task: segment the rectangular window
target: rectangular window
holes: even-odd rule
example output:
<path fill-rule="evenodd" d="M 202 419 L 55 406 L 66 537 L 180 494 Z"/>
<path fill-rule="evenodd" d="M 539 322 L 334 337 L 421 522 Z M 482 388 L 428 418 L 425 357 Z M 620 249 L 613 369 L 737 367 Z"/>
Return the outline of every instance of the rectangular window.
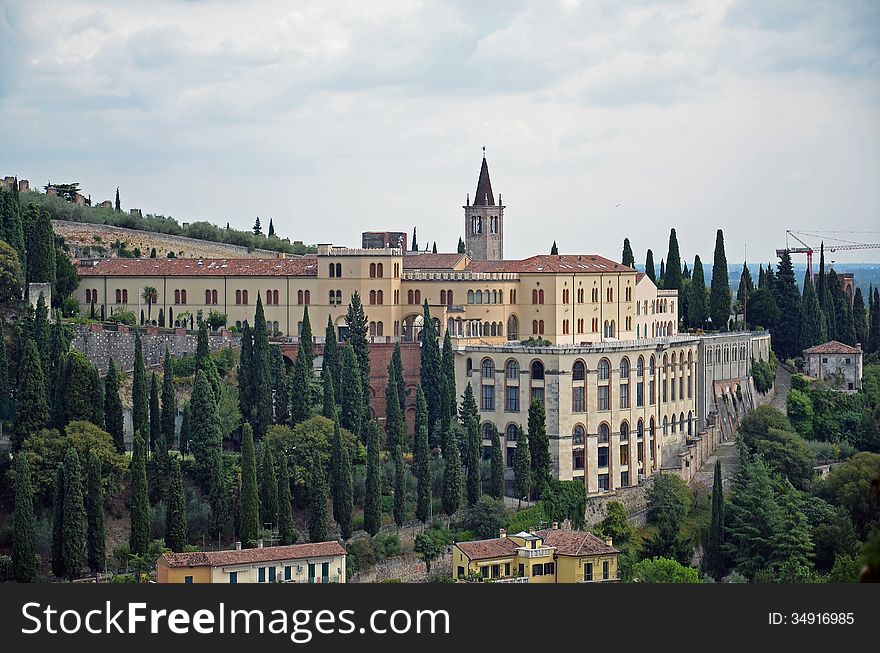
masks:
<path fill-rule="evenodd" d="M 582 449 L 573 451 L 573 469 L 578 470 L 584 470 L 584 462 L 585 460 L 584 451 Z"/>
<path fill-rule="evenodd" d="M 292 567 L 288 565 L 287 564 L 284 568 L 284 580 L 289 582 L 292 578 Z"/>
<path fill-rule="evenodd" d="M 229 583 L 232 584 L 237 584 L 237 576 L 238 572 L 237 571 L 233 571 L 229 573 Z"/>
<path fill-rule="evenodd" d="M 193 584 L 193 576 L 185 576 L 184 581 L 185 584 Z"/>
<path fill-rule="evenodd" d="M 636 403 L 637 407 L 644 407 L 644 382 L 640 381 L 636 385 L 637 392 Z"/>
<path fill-rule="evenodd" d="M 609 562 L 607 561 L 603 561 L 603 580 L 608 580 L 609 578 Z"/>
<path fill-rule="evenodd" d="M 630 485 L 629 476 L 629 472 L 627 471 L 623 471 L 625 472 L 621 472 L 620 482 L 620 486 L 623 487 L 627 487 Z"/>
<path fill-rule="evenodd" d="M 484 411 L 494 411 L 495 408 L 494 403 L 494 385 L 482 385 L 482 402 L 481 400 L 482 405 L 481 409 Z"/>
<path fill-rule="evenodd" d="M 532 576 L 542 576 L 543 574 L 543 565 L 541 564 L 535 564 L 532 568 Z"/>
<path fill-rule="evenodd" d="M 585 411 L 585 386 L 577 386 L 572 389 L 572 411 L 581 413 Z"/>
<path fill-rule="evenodd" d="M 518 566 L 518 574 L 521 578 L 525 575 L 525 571 L 524 564 L 520 563 Z"/>
<path fill-rule="evenodd" d="M 609 391 L 609 387 L 606 385 L 602 385 L 598 387 L 598 410 L 605 411 L 610 410 Z"/>
<path fill-rule="evenodd" d="M 462 566 L 458 566 L 457 569 L 457 577 L 460 578 L 464 578 L 465 574 L 465 568 Z"/>
<path fill-rule="evenodd" d="M 553 575 L 555 572 L 555 566 L 553 562 L 549 562 L 544 564 L 544 575 Z"/>
<path fill-rule="evenodd" d="M 519 386 L 510 386 L 506 388 L 506 397 L 505 410 L 508 412 L 519 412 Z"/>
<path fill-rule="evenodd" d="M 668 395 L 667 390 L 668 388 L 668 384 L 666 379 L 664 379 L 662 385 L 662 402 L 665 403 L 668 401 Z"/>
<path fill-rule="evenodd" d="M 600 491 L 607 491 L 609 488 L 609 476 L 606 472 L 606 474 L 598 474 L 598 486 Z"/>
<path fill-rule="evenodd" d="M 531 390 L 531 400 L 537 400 L 543 404 L 544 402 L 544 387 L 533 387 Z"/>
<path fill-rule="evenodd" d="M 655 381 L 651 380 L 649 384 L 650 403 L 652 405 L 656 404 L 656 392 Z"/>
<path fill-rule="evenodd" d="M 269 574 L 269 582 L 275 583 L 276 579 L 276 567 L 273 566 L 268 568 Z"/>
<path fill-rule="evenodd" d="M 258 569 L 258 583 L 262 583 L 266 582 L 266 569 L 265 567 L 261 567 L 259 568 Z"/>
<path fill-rule="evenodd" d="M 588 562 L 589 563 L 585 563 L 584 572 L 584 581 L 593 581 L 593 564 Z"/>
<path fill-rule="evenodd" d="M 609 456 L 608 452 L 609 450 L 608 446 L 598 447 L 597 454 L 597 466 L 601 468 L 608 467 L 608 462 Z"/>
<path fill-rule="evenodd" d="M 515 451 L 516 451 L 515 447 L 507 447 L 506 465 L 508 468 L 512 468 L 514 463 Z"/>
<path fill-rule="evenodd" d="M 624 383 L 620 385 L 620 408 L 625 409 L 629 408 L 629 383 Z"/>
<path fill-rule="evenodd" d="M 505 563 L 504 571 L 504 575 L 506 576 L 510 576 L 510 563 L 508 562 L 509 563 Z"/>

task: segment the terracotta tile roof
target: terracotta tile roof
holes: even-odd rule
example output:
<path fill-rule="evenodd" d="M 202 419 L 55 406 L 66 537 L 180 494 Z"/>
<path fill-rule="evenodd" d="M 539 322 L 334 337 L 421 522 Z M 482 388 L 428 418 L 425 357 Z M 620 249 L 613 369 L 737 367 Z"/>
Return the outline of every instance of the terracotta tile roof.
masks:
<path fill-rule="evenodd" d="M 426 270 L 452 270 L 459 266 L 463 260 L 467 258 L 465 254 L 453 253 L 425 253 L 421 254 L 411 253 L 406 253 L 403 263 L 404 269 L 415 270 L 421 269 Z"/>
<path fill-rule="evenodd" d="M 336 541 L 325 542 L 225 551 L 182 553 L 165 553 L 161 555 L 168 567 L 194 567 L 209 566 L 213 567 L 243 564 L 345 555 L 347 551 Z"/>
<path fill-rule="evenodd" d="M 599 255 L 537 255 L 521 260 L 487 261 L 471 261 L 466 270 L 477 272 L 549 273 L 586 273 L 609 272 L 634 272 L 635 270 Z"/>
<path fill-rule="evenodd" d="M 92 265 L 87 261 L 81 261 L 76 271 L 82 276 L 307 276 L 317 276 L 317 259 L 313 255 L 280 259 L 197 259 L 193 258 L 155 259 L 148 258 L 134 259 L 121 258 L 99 259 Z"/>
<path fill-rule="evenodd" d="M 502 557 L 508 557 L 516 555 L 515 549 L 519 546 L 508 537 L 457 543 L 458 548 L 471 560 L 477 560 Z"/>
<path fill-rule="evenodd" d="M 556 547 L 556 555 L 577 556 L 620 553 L 618 549 L 608 545 L 601 539 L 589 532 L 572 530 L 556 529 L 550 529 L 538 532 L 544 539 L 544 545 Z"/>
<path fill-rule="evenodd" d="M 802 354 L 859 354 L 863 352 L 860 348 L 847 345 L 838 341 L 831 341 L 803 350 Z"/>

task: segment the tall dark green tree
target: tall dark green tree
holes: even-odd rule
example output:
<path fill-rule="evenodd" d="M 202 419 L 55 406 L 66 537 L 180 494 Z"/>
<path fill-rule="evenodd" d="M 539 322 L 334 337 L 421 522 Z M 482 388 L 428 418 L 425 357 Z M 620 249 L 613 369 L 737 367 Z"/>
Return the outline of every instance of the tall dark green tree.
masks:
<path fill-rule="evenodd" d="M 239 392 L 239 402 L 243 421 L 248 421 L 252 418 L 254 404 L 253 389 L 253 336 L 249 325 L 246 320 L 242 326 L 241 337 L 241 347 L 237 372 Z"/>
<path fill-rule="evenodd" d="M 827 278 L 824 255 L 824 240 L 820 246 L 820 253 L 819 270 L 815 282 L 815 288 L 820 307 L 825 317 L 827 334 L 829 339 L 836 339 L 836 330 L 830 319 L 833 313 L 833 308 L 831 304 L 831 295 L 827 283 Z"/>
<path fill-rule="evenodd" d="M 551 256 L 555 256 L 558 255 L 558 247 L 556 241 L 554 240 L 551 246 L 550 253 Z"/>
<path fill-rule="evenodd" d="M 874 353 L 880 350 L 880 291 L 875 287 L 872 293 L 871 308 L 869 317 L 868 340 L 868 353 Z"/>
<path fill-rule="evenodd" d="M 722 479 L 721 460 L 716 460 L 714 472 L 714 478 L 712 494 L 712 506 L 710 527 L 705 549 L 703 564 L 705 571 L 717 580 L 724 576 L 727 570 L 726 557 L 724 550 L 725 540 L 724 502 Z"/>
<path fill-rule="evenodd" d="M 277 494 L 278 496 L 278 512 L 277 521 L 280 540 L 280 545 L 288 545 L 297 543 L 299 535 L 294 526 L 292 512 L 292 499 L 290 485 L 290 479 L 288 469 L 287 458 L 283 456 L 279 459 L 278 482 Z"/>
<path fill-rule="evenodd" d="M 867 314 L 863 295 L 860 287 L 857 287 L 855 291 L 852 308 L 852 315 L 854 327 L 855 342 L 861 344 L 863 349 L 867 346 L 868 340 L 867 341 L 868 327 Z"/>
<path fill-rule="evenodd" d="M 95 368 L 85 355 L 78 351 L 71 351 L 66 358 L 63 379 L 64 392 L 63 393 L 64 412 L 63 426 L 72 421 L 82 420 L 93 421 L 93 405 L 95 390 L 93 386 Z"/>
<path fill-rule="evenodd" d="M 402 445 L 397 444 L 392 451 L 392 455 L 394 464 L 394 494 L 393 515 L 395 523 L 398 527 L 402 527 L 405 521 L 406 489 L 406 474 L 408 474 L 404 466 Z"/>
<path fill-rule="evenodd" d="M 665 261 L 662 257 L 661 259 L 659 267 L 658 287 L 665 288 L 665 279 L 666 275 L 665 268 Z"/>
<path fill-rule="evenodd" d="M 407 391 L 405 385 L 401 350 L 399 341 L 397 342 L 393 351 L 390 365 L 394 372 L 394 376 L 397 384 L 397 393 L 400 404 L 401 413 L 405 415 Z"/>
<path fill-rule="evenodd" d="M 64 463 L 59 463 L 56 470 L 55 477 L 53 501 L 52 543 L 51 554 L 51 566 L 53 575 L 57 578 L 62 578 L 64 574 L 63 544 L 64 534 L 64 501 L 65 497 L 64 480 Z"/>
<path fill-rule="evenodd" d="M 752 294 L 755 289 L 753 282 L 747 263 L 744 262 L 739 281 L 737 292 L 737 300 L 741 305 L 745 305 L 748 297 Z"/>
<path fill-rule="evenodd" d="M 430 454 L 428 440 L 427 409 L 421 385 L 417 389 L 417 412 L 414 445 L 414 470 L 417 482 L 417 492 L 416 515 L 421 523 L 426 523 L 431 513 L 432 491 L 432 484 L 429 458 Z"/>
<path fill-rule="evenodd" d="M 342 348 L 342 379 L 340 399 L 340 419 L 341 425 L 360 438 L 364 438 L 363 418 L 370 413 L 363 413 L 363 407 L 361 378 L 357 357 L 352 347 L 347 345 Z"/>
<path fill-rule="evenodd" d="M 9 419 L 12 415 L 12 397 L 11 389 L 9 363 L 5 338 L 4 334 L 5 330 L 5 324 L 0 321 L 0 420 L 4 420 Z"/>
<path fill-rule="evenodd" d="M 354 291 L 347 310 L 346 321 L 349 329 L 348 336 L 348 341 L 356 356 L 361 377 L 362 399 L 363 404 L 361 414 L 365 416 L 370 414 L 370 394 L 369 390 L 370 366 L 368 343 L 368 326 L 367 319 L 359 293 Z"/>
<path fill-rule="evenodd" d="M 693 328 L 703 328 L 709 315 L 708 298 L 704 277 L 704 273 L 702 263 L 698 254 L 695 257 L 691 281 L 688 287 L 688 307 L 687 322 Z"/>
<path fill-rule="evenodd" d="M 62 555 L 64 570 L 64 576 L 68 581 L 79 577 L 82 569 L 83 555 L 85 546 L 86 526 L 86 515 L 83 496 L 83 481 L 81 464 L 75 448 L 69 447 L 64 460 L 64 490 Z"/>
<path fill-rule="evenodd" d="M 115 362 L 111 356 L 108 366 L 107 374 L 105 378 L 104 397 L 104 417 L 105 429 L 112 437 L 117 451 L 121 453 L 125 451 L 123 407 L 119 392 L 120 382 L 119 372 Z"/>
<path fill-rule="evenodd" d="M 260 523 L 260 506 L 257 479 L 256 461 L 253 434 L 253 430 L 250 424 L 245 423 L 242 428 L 241 469 L 240 527 L 240 535 L 243 546 L 248 547 L 254 546 L 259 537 Z"/>
<path fill-rule="evenodd" d="M 34 496 L 29 463 L 26 455 L 21 454 L 15 456 L 15 497 L 13 525 L 12 571 L 14 579 L 20 583 L 28 583 L 33 582 L 36 576 L 36 524 L 34 512 Z"/>
<path fill-rule="evenodd" d="M 31 204 L 28 209 L 28 217 L 32 219 L 33 223 L 29 225 L 27 243 L 27 281 L 33 283 L 56 283 L 56 259 L 55 238 L 49 212 L 45 210 L 41 210 L 35 204 Z"/>
<path fill-rule="evenodd" d="M 726 331 L 731 310 L 731 292 L 729 282 L 727 260 L 725 250 L 723 231 L 718 229 L 716 235 L 716 239 L 712 275 L 709 311 L 714 328 Z"/>
<path fill-rule="evenodd" d="M 546 430 L 546 415 L 543 402 L 533 399 L 529 407 L 528 420 L 528 442 L 530 450 L 530 458 L 532 473 L 532 482 L 534 495 L 539 498 L 543 497 L 551 480 L 551 457 L 548 436 Z"/>
<path fill-rule="evenodd" d="M 460 452 L 456 428 L 450 428 L 446 436 L 447 448 L 443 451 L 444 465 L 444 472 L 442 502 L 444 512 L 449 516 L 453 515 L 461 506 L 462 496 L 462 474 Z"/>
<path fill-rule="evenodd" d="M 310 418 L 312 409 L 311 390 L 314 375 L 312 365 L 311 342 L 307 345 L 301 342 L 292 371 L 290 389 L 290 425 L 294 426 Z"/>
<path fill-rule="evenodd" d="M 450 331 L 448 329 L 444 336 L 441 357 L 441 374 L 446 383 L 446 388 L 448 404 L 447 407 L 450 420 L 454 420 L 457 413 L 457 398 L 455 378 L 455 364 Z"/>
<path fill-rule="evenodd" d="M 208 497 L 211 513 L 210 529 L 212 537 L 219 538 L 226 530 L 230 514 L 230 490 L 227 479 L 223 472 L 223 457 L 221 452 L 217 451 L 209 460 L 208 477 L 207 483 L 208 489 Z"/>
<path fill-rule="evenodd" d="M 342 439 L 341 431 L 338 420 L 334 420 L 334 431 L 331 446 L 331 491 L 333 503 L 333 517 L 339 527 L 343 540 L 348 540 L 352 534 L 353 488 L 352 467 L 348 449 Z"/>
<path fill-rule="evenodd" d="M 802 324 L 799 347 L 803 350 L 826 341 L 825 320 L 808 270 L 804 277 L 802 300 Z"/>
<path fill-rule="evenodd" d="M 130 465 L 131 504 L 130 513 L 131 529 L 129 543 L 131 553 L 135 555 L 146 555 L 149 544 L 149 509 L 148 488 L 146 468 L 146 444 L 140 433 L 135 433 L 133 454 Z"/>
<path fill-rule="evenodd" d="M 222 452 L 222 438 L 218 408 L 215 396 L 209 382 L 205 371 L 201 370 L 197 373 L 190 404 L 191 411 L 190 432 L 191 441 L 189 446 L 195 460 L 196 473 L 203 487 L 207 489 L 207 480 L 214 467 L 214 461 L 220 457 Z"/>
<path fill-rule="evenodd" d="M 622 260 L 622 264 L 627 267 L 635 268 L 635 262 L 632 250 L 629 239 L 625 238 L 623 243 Z"/>
<path fill-rule="evenodd" d="M 467 471 L 465 487 L 468 504 L 473 507 L 481 496 L 482 472 L 481 439 L 479 423 L 476 419 L 471 419 L 467 425 L 465 446 L 464 450 L 466 455 L 465 461 Z"/>
<path fill-rule="evenodd" d="M 528 499 L 532 491 L 532 468 L 530 452 L 530 445 L 527 437 L 520 426 L 517 429 L 517 445 L 514 456 L 514 490 L 521 506 L 522 499 Z"/>
<path fill-rule="evenodd" d="M 187 402 L 183 408 L 179 439 L 179 450 L 184 459 L 190 451 L 190 445 L 192 438 L 191 418 L 192 414 L 191 409 L 191 403 Z"/>
<path fill-rule="evenodd" d="M 322 395 L 323 401 L 322 415 L 330 419 L 334 419 L 337 414 L 337 407 L 336 403 L 334 381 L 331 369 L 325 366 L 321 375 L 323 391 Z"/>
<path fill-rule="evenodd" d="M 334 394 L 338 402 L 341 395 L 341 359 L 336 336 L 336 330 L 329 314 L 325 332 L 325 337 L 323 357 L 323 370 L 330 369 L 334 385 Z"/>
<path fill-rule="evenodd" d="M 855 345 L 855 329 L 851 307 L 840 278 L 832 268 L 827 275 L 827 283 L 831 296 L 833 312 L 827 316 L 829 322 L 833 319 L 835 323 L 835 336 L 837 340 L 849 345 Z"/>
<path fill-rule="evenodd" d="M 39 355 L 33 340 L 28 339 L 25 344 L 21 361 L 18 366 L 18 372 L 19 380 L 16 395 L 16 405 L 15 418 L 13 426 L 13 449 L 17 451 L 24 442 L 27 437 L 45 427 L 49 419 L 46 397 L 46 387 Z"/>
<path fill-rule="evenodd" d="M 149 422 L 150 444 L 150 450 L 155 452 L 157 443 L 161 436 L 161 415 L 158 384 L 158 380 L 155 373 L 151 373 L 150 380 L 149 403 Z"/>
<path fill-rule="evenodd" d="M 308 527 L 311 542 L 322 542 L 328 539 L 328 513 L 327 509 L 328 497 L 327 482 L 323 464 L 318 453 L 314 452 L 312 456 L 309 480 L 309 496 Z"/>
<path fill-rule="evenodd" d="M 460 237 L 459 238 L 459 239 L 457 247 L 457 253 L 461 254 L 465 254 L 466 252 L 466 248 L 464 240 Z"/>
<path fill-rule="evenodd" d="M 104 500 L 101 461 L 96 452 L 92 451 L 88 454 L 87 473 L 86 516 L 87 520 L 86 542 L 87 564 L 90 570 L 96 573 L 104 570 L 105 560 L 105 543 L 106 535 L 104 517 Z"/>
<path fill-rule="evenodd" d="M 135 331 L 133 382 L 132 381 L 132 414 L 133 428 L 136 433 L 148 434 L 148 421 L 149 417 L 148 412 L 149 391 L 144 364 L 140 331 Z"/>
<path fill-rule="evenodd" d="M 180 464 L 177 458 L 171 459 L 166 507 L 166 526 L 165 543 L 168 548 L 175 552 L 182 552 L 187 544 L 188 530 L 187 515 Z"/>
<path fill-rule="evenodd" d="M 162 390 L 161 397 L 162 401 L 160 425 L 160 430 L 166 447 L 171 448 L 175 440 L 177 408 L 175 390 L 172 361 L 170 352 L 166 346 L 163 368 Z"/>
<path fill-rule="evenodd" d="M 779 510 L 776 503 L 768 470 L 764 462 L 760 457 L 750 461 L 745 453 L 742 458 L 740 467 L 735 477 L 732 497 L 725 509 L 726 540 L 724 549 L 736 570 L 748 578 L 752 578 L 755 573 L 769 566 L 774 556 L 773 539 L 778 529 L 779 519 Z"/>
<path fill-rule="evenodd" d="M 682 279 L 681 260 L 679 250 L 679 245 L 677 239 L 676 230 L 673 228 L 670 233 L 668 254 L 665 260 L 665 268 L 663 276 L 663 288 L 675 290 L 681 292 L 682 288 Z M 678 302 L 679 311 L 682 303 Z"/>
<path fill-rule="evenodd" d="M 278 519 L 280 509 L 279 505 L 280 497 L 278 492 L 279 482 L 276 472 L 276 466 L 272 449 L 269 444 L 264 442 L 261 448 L 261 466 L 259 480 L 261 525 L 274 525 L 279 524 Z"/>
<path fill-rule="evenodd" d="M 791 260 L 789 252 L 785 250 L 781 255 L 776 278 L 773 283 L 773 296 L 782 317 L 771 331 L 772 347 L 780 358 L 792 358 L 799 355 L 801 320 L 801 297 L 796 284 Z"/>
<path fill-rule="evenodd" d="M 278 424 L 285 424 L 289 422 L 290 402 L 288 377 L 283 355 L 281 353 L 280 347 L 276 346 L 270 347 L 271 355 L 271 359 L 273 394 L 274 422 Z"/>
<path fill-rule="evenodd" d="M 47 389 L 48 387 L 48 372 L 51 365 L 50 354 L 50 328 L 48 316 L 48 309 L 45 298 L 41 291 L 38 299 L 34 315 L 33 332 L 32 336 L 41 358 L 41 363 L 44 375 L 47 379 Z"/>
<path fill-rule="evenodd" d="M 273 408 L 272 391 L 272 380 L 268 336 L 264 311 L 261 299 L 258 294 L 254 320 L 253 337 L 252 383 L 253 403 L 253 410 L 250 421 L 254 430 L 254 438 L 262 439 L 272 421 Z"/>
<path fill-rule="evenodd" d="M 785 566 L 791 566 L 807 570 L 811 569 L 811 559 L 813 555 L 813 544 L 810 534 L 810 528 L 803 508 L 802 501 L 797 491 L 787 479 L 783 479 L 776 500 L 779 507 L 778 517 L 779 521 L 772 540 L 772 565 L 778 569 Z"/>
<path fill-rule="evenodd" d="M 439 427 L 441 419 L 441 409 L 443 385 L 441 380 L 442 372 L 442 362 L 433 321 L 431 317 L 428 301 L 425 300 L 423 308 L 423 326 L 421 334 L 422 343 L 420 351 L 421 356 L 420 375 L 421 385 L 424 391 L 428 412 L 428 421 L 429 433 L 436 443 L 437 435 L 434 430 Z"/>
<path fill-rule="evenodd" d="M 499 435 L 497 429 L 493 428 L 492 431 L 491 448 L 490 467 L 491 471 L 488 492 L 489 495 L 497 499 L 502 499 L 504 496 L 505 484 L 504 480 L 505 468 L 505 462 Z"/>
<path fill-rule="evenodd" d="M 375 421 L 371 420 L 366 427 L 367 439 L 366 483 L 364 505 L 364 529 L 371 535 L 375 535 L 381 527 L 381 485 L 379 459 L 379 428 Z"/>
<path fill-rule="evenodd" d="M 648 249 L 646 256 L 645 273 L 652 282 L 656 284 L 657 282 L 656 270 L 654 260 L 652 249 Z"/>

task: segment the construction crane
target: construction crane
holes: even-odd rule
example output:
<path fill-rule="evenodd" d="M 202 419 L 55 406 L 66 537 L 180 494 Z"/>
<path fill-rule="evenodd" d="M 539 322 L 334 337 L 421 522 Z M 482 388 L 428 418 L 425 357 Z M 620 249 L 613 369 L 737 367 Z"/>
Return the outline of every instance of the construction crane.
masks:
<path fill-rule="evenodd" d="M 801 237 L 818 238 L 829 252 L 880 248 L 880 243 L 870 243 L 858 242 L 830 234 L 876 234 L 880 233 L 876 231 L 842 231 L 808 232 L 797 230 L 786 230 L 786 249 L 776 249 L 777 256 L 781 256 L 786 250 L 791 254 L 806 254 L 808 273 L 812 281 L 813 276 L 812 265 L 812 259 L 815 248 L 804 241 Z M 789 247 L 789 237 L 798 243 L 800 247 Z"/>

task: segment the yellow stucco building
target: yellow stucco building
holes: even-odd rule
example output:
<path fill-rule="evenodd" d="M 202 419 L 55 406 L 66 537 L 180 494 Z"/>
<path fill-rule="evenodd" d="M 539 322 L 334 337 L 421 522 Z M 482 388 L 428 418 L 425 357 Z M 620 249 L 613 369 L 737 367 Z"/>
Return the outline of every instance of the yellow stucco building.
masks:
<path fill-rule="evenodd" d="M 502 529 L 498 538 L 453 544 L 452 561 L 452 575 L 457 579 L 479 578 L 499 582 L 557 583 L 610 582 L 618 580 L 617 565 L 619 553 L 609 540 L 603 540 L 588 532 L 559 528 L 555 523 L 553 529 L 525 532 L 509 535 Z"/>

